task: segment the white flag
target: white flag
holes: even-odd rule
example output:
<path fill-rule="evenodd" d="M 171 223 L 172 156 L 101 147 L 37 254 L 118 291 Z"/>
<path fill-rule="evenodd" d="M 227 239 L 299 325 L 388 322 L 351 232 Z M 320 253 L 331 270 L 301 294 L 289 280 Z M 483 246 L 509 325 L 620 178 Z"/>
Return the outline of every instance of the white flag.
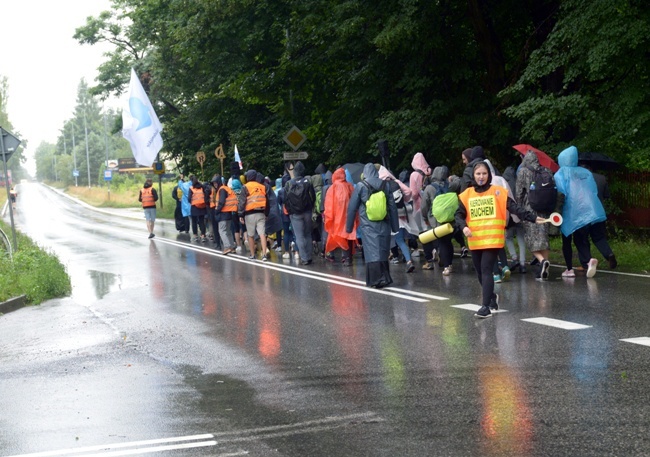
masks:
<path fill-rule="evenodd" d="M 123 128 L 122 132 L 125 139 L 129 141 L 135 159 L 138 164 L 148 167 L 152 165 L 155 160 L 158 153 L 164 144 L 161 135 L 162 127 L 148 98 L 135 72 L 132 67 L 128 98 L 128 102 L 122 114 L 123 120 Z"/>
<path fill-rule="evenodd" d="M 234 149 L 235 161 L 238 162 L 240 169 L 244 168 L 243 167 L 242 163 L 237 146 L 236 144 L 234 147 Z"/>

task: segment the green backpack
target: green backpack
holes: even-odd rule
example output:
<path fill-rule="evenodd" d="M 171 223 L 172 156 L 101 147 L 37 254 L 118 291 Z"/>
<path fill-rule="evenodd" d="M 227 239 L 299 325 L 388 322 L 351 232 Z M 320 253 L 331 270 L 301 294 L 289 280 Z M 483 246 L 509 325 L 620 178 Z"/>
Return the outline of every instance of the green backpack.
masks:
<path fill-rule="evenodd" d="M 454 192 L 448 192 L 436 196 L 433 201 L 431 210 L 434 217 L 438 223 L 442 224 L 453 221 L 455 213 L 459 205 L 458 195 Z"/>
<path fill-rule="evenodd" d="M 365 204 L 367 218 L 371 221 L 381 221 L 385 219 L 387 215 L 387 206 L 386 195 L 384 191 L 384 185 L 383 181 L 380 190 L 374 190 L 367 182 L 363 181 L 362 182 L 371 194 Z"/>

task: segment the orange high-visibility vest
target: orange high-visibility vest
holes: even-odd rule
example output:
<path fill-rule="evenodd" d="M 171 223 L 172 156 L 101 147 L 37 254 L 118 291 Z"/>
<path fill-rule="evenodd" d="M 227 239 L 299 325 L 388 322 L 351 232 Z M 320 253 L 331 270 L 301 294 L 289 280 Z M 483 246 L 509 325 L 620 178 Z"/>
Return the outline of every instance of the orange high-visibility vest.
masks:
<path fill-rule="evenodd" d="M 206 207 L 205 202 L 205 194 L 203 188 L 196 188 L 192 187 L 191 189 L 192 193 L 191 198 L 191 206 L 194 206 L 198 208 L 204 208 Z"/>
<path fill-rule="evenodd" d="M 227 193 L 226 199 L 224 205 L 221 209 L 221 212 L 225 213 L 230 212 L 237 212 L 238 208 L 238 201 L 237 196 L 232 189 L 225 185 L 219 188 L 222 189 Z"/>
<path fill-rule="evenodd" d="M 472 187 L 465 190 L 459 197 L 467 211 L 466 222 L 472 232 L 472 236 L 467 238 L 469 250 L 475 250 L 495 248 L 502 248 L 505 243 L 505 233 L 507 206 L 507 190 L 501 186 L 495 185 L 491 185 L 489 189 L 483 193 L 479 193 Z"/>
<path fill-rule="evenodd" d="M 245 185 L 248 191 L 248 195 L 246 200 L 245 211 L 263 210 L 266 206 L 266 202 L 265 185 L 255 182 L 247 182 Z"/>
<path fill-rule="evenodd" d="M 216 206 L 216 196 L 217 192 L 213 186 L 210 186 L 210 191 L 209 202 L 210 208 L 215 208 Z"/>
<path fill-rule="evenodd" d="M 155 206 L 155 202 L 153 194 L 153 190 L 151 186 L 146 188 L 141 189 L 141 197 L 142 207 L 145 208 L 149 207 L 153 207 Z"/>

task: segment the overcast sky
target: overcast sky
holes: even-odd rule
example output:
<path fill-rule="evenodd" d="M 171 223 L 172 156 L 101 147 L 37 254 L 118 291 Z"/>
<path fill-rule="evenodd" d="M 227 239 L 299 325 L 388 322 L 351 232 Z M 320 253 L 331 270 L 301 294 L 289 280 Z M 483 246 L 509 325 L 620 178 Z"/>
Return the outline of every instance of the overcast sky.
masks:
<path fill-rule="evenodd" d="M 89 86 L 95 85 L 96 69 L 103 60 L 102 54 L 110 48 L 105 45 L 81 45 L 72 38 L 76 28 L 85 25 L 87 16 L 96 16 L 102 11 L 110 9 L 111 0 L 0 0 L 0 14 L 2 21 L 0 28 L 0 75 L 8 77 L 8 90 L 7 113 L 14 129 L 13 133 L 22 140 L 28 140 L 25 154 L 29 159 L 42 141 L 55 143 L 65 120 L 71 119 L 76 102 L 77 90 L 80 80 L 84 77 Z M 110 99 L 106 106 L 117 107 L 120 101 Z M 33 171 L 33 162 L 28 165 L 28 170 Z"/>

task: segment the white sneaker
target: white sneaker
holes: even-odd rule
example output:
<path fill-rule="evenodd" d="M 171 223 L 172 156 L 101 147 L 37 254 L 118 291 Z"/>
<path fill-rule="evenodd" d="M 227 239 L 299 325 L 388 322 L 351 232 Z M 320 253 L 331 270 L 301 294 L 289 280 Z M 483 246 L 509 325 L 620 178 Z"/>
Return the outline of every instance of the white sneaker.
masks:
<path fill-rule="evenodd" d="M 571 270 L 565 270 L 562 274 L 561 276 L 565 278 L 575 278 L 575 273 L 573 269 Z"/>
<path fill-rule="evenodd" d="M 435 263 L 439 262 L 440 258 L 439 257 L 438 251 L 437 249 L 433 249 L 432 253 L 433 255 L 433 262 Z"/>
<path fill-rule="evenodd" d="M 452 266 L 449 266 L 443 269 L 442 275 L 447 276 L 451 275 L 452 271 Z"/>
<path fill-rule="evenodd" d="M 283 259 L 290 259 L 291 257 L 290 253 L 289 252 L 285 252 L 282 256 Z"/>
<path fill-rule="evenodd" d="M 241 246 L 237 246 L 235 250 L 235 251 L 237 254 L 241 254 L 242 250 L 242 247 Z"/>
<path fill-rule="evenodd" d="M 420 256 L 420 254 L 419 249 L 415 249 L 411 254 L 411 257 L 414 258 L 419 258 Z"/>
<path fill-rule="evenodd" d="M 294 253 L 294 258 L 297 260 L 301 259 L 300 258 L 299 253 L 300 252 L 296 251 Z"/>
<path fill-rule="evenodd" d="M 592 278 L 595 276 L 598 263 L 598 259 L 593 258 L 589 260 L 587 272 L 586 275 L 587 278 Z"/>

